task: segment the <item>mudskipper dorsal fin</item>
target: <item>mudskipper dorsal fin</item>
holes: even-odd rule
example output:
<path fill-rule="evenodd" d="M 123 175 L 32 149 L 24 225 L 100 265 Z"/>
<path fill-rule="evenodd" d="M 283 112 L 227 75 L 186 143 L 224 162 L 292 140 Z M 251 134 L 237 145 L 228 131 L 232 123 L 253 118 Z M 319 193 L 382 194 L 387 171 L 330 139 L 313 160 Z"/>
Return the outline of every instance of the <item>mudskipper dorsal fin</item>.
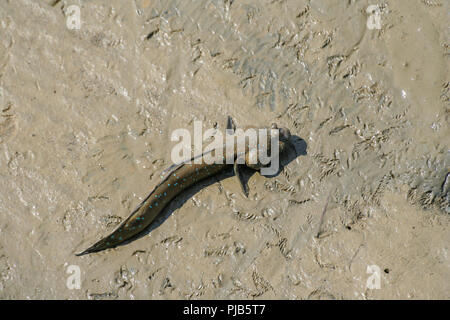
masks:
<path fill-rule="evenodd" d="M 234 134 L 235 130 L 236 130 L 236 126 L 231 116 L 227 116 L 226 131 L 227 134 Z"/>

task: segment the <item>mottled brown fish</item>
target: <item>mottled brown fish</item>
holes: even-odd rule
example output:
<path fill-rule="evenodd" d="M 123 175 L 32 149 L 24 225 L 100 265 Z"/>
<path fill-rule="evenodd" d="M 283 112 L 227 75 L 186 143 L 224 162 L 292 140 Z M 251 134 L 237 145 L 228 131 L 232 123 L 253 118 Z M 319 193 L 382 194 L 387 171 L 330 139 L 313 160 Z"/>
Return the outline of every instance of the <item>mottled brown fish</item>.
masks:
<path fill-rule="evenodd" d="M 99 241 L 84 251 L 76 255 L 78 256 L 95 252 L 114 247 L 137 235 L 147 228 L 170 202 L 174 198 L 190 186 L 206 178 L 217 174 L 229 166 L 233 166 L 235 174 L 238 179 L 245 196 L 248 196 L 248 190 L 242 175 L 242 166 L 246 166 L 255 170 L 259 170 L 264 166 L 259 162 L 253 163 L 250 159 L 253 150 L 249 148 L 247 140 L 244 153 L 239 153 L 236 146 L 234 147 L 233 158 L 230 165 L 229 162 L 208 164 L 203 161 L 199 164 L 193 163 L 193 160 L 199 156 L 193 157 L 188 161 L 172 166 L 166 170 L 165 176 L 162 180 L 119 227 L 108 236 Z M 290 141 L 290 131 L 285 128 L 277 128 L 277 124 L 272 124 L 272 127 L 267 129 L 277 129 L 279 153 L 283 153 Z M 235 131 L 235 126 L 233 120 L 228 116 L 227 129 Z M 258 147 L 265 145 L 267 149 L 266 154 L 271 154 L 271 146 L 270 141 L 266 144 L 258 142 Z M 213 149 L 202 154 L 202 156 L 209 152 L 214 153 Z M 241 161 L 237 160 L 241 157 Z M 224 154 L 223 149 L 221 154 Z"/>

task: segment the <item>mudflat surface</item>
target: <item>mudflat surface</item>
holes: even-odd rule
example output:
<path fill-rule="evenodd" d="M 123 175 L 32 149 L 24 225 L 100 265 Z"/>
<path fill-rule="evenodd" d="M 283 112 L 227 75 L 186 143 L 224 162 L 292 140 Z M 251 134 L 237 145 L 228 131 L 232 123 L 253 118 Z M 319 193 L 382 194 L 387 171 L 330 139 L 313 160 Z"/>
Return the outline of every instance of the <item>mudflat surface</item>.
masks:
<path fill-rule="evenodd" d="M 0 298 L 7 299 L 259 299 L 450 299 L 449 215 L 450 161 L 448 0 L 322 1 L 201 0 L 191 1 L 109 0 L 81 1 L 59 1 L 1 0 L 0 13 Z M 168 208 L 167 218 L 144 237 L 115 249 L 80 257 L 74 255 L 111 232 L 158 183 L 160 172 L 170 165 L 171 131 L 180 128 L 193 129 L 193 120 L 202 120 L 204 128 L 224 129 L 226 115 L 231 115 L 239 125 L 267 125 L 273 122 L 288 127 L 297 138 L 298 156 L 287 164 L 279 176 L 268 178 L 255 174 L 249 180 L 250 198 L 245 200 L 234 177 L 228 175 L 196 187 Z M 66 25 L 69 4 L 80 7 L 81 29 L 71 30 Z M 369 29 L 367 7 L 378 4 L 382 29 Z M 80 269 L 81 289 L 71 289 L 66 285 L 73 265 Z M 379 275 L 379 289 L 366 286 L 373 274 Z"/>

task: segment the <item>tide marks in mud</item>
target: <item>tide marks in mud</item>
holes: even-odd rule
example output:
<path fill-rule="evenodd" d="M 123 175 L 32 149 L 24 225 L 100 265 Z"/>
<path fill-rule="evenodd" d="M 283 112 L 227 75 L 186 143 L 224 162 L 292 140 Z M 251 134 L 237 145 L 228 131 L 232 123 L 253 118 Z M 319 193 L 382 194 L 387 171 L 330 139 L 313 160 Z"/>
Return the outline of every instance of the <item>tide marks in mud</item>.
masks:
<path fill-rule="evenodd" d="M 340 160 L 335 157 L 331 158 L 326 157 L 322 154 L 317 154 L 313 157 L 320 170 L 319 176 L 319 180 L 322 181 L 327 177 L 331 175 L 336 174 L 338 170 L 338 166 L 340 162 Z"/>
<path fill-rule="evenodd" d="M 206 248 L 204 251 L 204 257 L 221 257 L 234 254 L 245 254 L 246 250 L 245 245 L 238 241 L 235 241 L 232 245 L 228 244 L 224 245 L 220 247 L 212 248 Z"/>
<path fill-rule="evenodd" d="M 266 248 L 268 248 L 277 247 L 283 257 L 287 260 L 293 259 L 292 258 L 292 250 L 287 247 L 288 242 L 288 238 L 283 235 L 282 231 L 281 231 L 277 228 L 271 224 L 267 223 L 263 225 L 267 230 L 271 231 L 274 236 L 273 240 L 271 241 L 266 242 Z"/>
<path fill-rule="evenodd" d="M 444 83 L 443 83 L 441 91 L 441 97 L 440 95 L 441 100 L 443 103 L 447 103 L 447 114 L 448 114 L 450 110 L 450 106 L 448 104 L 450 101 L 450 82 L 446 82 Z M 446 45 L 447 52 L 449 49 L 449 45 Z M 450 55 L 450 53 L 447 53 L 447 55 Z"/>
<path fill-rule="evenodd" d="M 268 281 L 255 270 L 252 273 L 252 278 L 254 286 L 255 286 L 256 292 L 250 293 L 250 296 L 254 298 L 262 296 L 264 294 L 270 290 L 274 290 L 272 285 L 271 285 L 269 281 Z"/>
<path fill-rule="evenodd" d="M 88 294 L 88 298 L 94 300 L 113 300 L 118 298 L 119 297 L 117 293 L 115 292 L 105 292 L 101 293 L 90 293 Z"/>
<path fill-rule="evenodd" d="M 257 215 L 257 214 L 246 212 L 238 210 L 233 210 L 233 218 L 234 218 L 241 221 L 252 221 L 261 219 L 262 217 Z"/>
<path fill-rule="evenodd" d="M 291 103 L 286 110 L 280 117 L 283 115 L 285 115 L 291 124 L 291 127 L 295 128 L 296 131 L 299 131 L 305 127 L 305 125 L 307 118 L 308 110 L 309 112 L 312 108 L 308 105 L 297 103 Z M 305 98 L 308 99 L 308 97 Z"/>
<path fill-rule="evenodd" d="M 308 198 L 303 200 L 289 199 L 288 202 L 289 200 L 289 205 L 293 205 L 294 206 L 298 205 L 302 205 L 312 200 L 310 199 L 312 198 Z"/>
<path fill-rule="evenodd" d="M 442 2 L 435 0 L 421 0 L 421 2 L 425 5 L 429 7 L 440 7 L 442 6 Z"/>
<path fill-rule="evenodd" d="M 107 214 L 109 215 L 104 215 L 100 217 L 100 220 L 102 224 L 106 226 L 106 228 L 112 228 L 118 226 L 123 220 L 124 219 L 116 215 Z"/>
<path fill-rule="evenodd" d="M 394 175 L 391 171 L 390 173 L 385 175 L 382 177 L 374 191 L 370 193 L 369 197 L 369 201 L 374 204 L 378 206 L 380 205 L 380 199 L 390 181 L 394 179 Z"/>
<path fill-rule="evenodd" d="M 298 191 L 297 190 L 294 186 L 280 182 L 279 180 L 272 180 L 274 181 L 269 181 L 264 184 L 265 188 L 271 191 L 281 193 L 279 192 L 283 192 L 288 193 L 292 195 L 296 193 Z"/>
<path fill-rule="evenodd" d="M 13 281 L 15 270 L 13 266 L 10 262 L 8 256 L 7 256 L 0 251 L 0 292 L 4 292 L 4 290 L 8 285 L 13 283 Z"/>
<path fill-rule="evenodd" d="M 432 186 L 428 186 L 428 190 L 420 186 L 415 186 L 410 188 L 407 195 L 407 199 L 413 204 L 420 205 L 423 209 L 428 210 L 434 208 L 440 210 L 445 213 L 450 213 L 450 172 L 447 172 L 444 178 L 440 189 L 432 188 Z"/>
<path fill-rule="evenodd" d="M 371 150 L 375 150 L 379 149 L 382 144 L 387 142 L 392 134 L 393 134 L 394 130 L 400 128 L 397 126 L 391 126 L 373 134 L 373 135 L 370 136 L 365 138 L 361 141 L 355 144 L 353 149 L 352 154 L 365 152 L 366 151 Z"/>
<path fill-rule="evenodd" d="M 3 108 L 0 113 L 0 143 L 4 142 L 10 139 L 14 136 L 17 131 L 17 125 L 15 119 L 14 120 L 13 106 L 12 102 L 8 102 Z"/>

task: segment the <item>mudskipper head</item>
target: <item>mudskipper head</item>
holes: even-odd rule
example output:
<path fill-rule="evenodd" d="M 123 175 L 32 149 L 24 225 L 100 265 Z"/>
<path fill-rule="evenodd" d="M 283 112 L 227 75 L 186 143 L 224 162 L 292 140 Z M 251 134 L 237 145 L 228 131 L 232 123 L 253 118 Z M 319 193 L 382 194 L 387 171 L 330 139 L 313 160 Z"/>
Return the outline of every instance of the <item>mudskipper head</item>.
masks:
<path fill-rule="evenodd" d="M 286 151 L 290 143 L 290 139 L 291 135 L 289 129 L 285 128 L 278 128 L 277 124 L 273 123 L 270 128 L 262 129 L 266 131 L 266 134 L 258 137 L 258 147 L 249 149 L 246 155 L 246 165 L 249 167 L 260 171 L 262 175 L 273 175 L 277 173 L 279 169 L 279 156 Z"/>
<path fill-rule="evenodd" d="M 276 123 L 272 123 L 271 128 L 272 129 L 278 130 L 279 148 L 279 152 L 280 154 L 284 153 L 291 143 L 290 141 L 291 135 L 290 130 L 284 127 L 278 128 L 278 127 Z"/>

